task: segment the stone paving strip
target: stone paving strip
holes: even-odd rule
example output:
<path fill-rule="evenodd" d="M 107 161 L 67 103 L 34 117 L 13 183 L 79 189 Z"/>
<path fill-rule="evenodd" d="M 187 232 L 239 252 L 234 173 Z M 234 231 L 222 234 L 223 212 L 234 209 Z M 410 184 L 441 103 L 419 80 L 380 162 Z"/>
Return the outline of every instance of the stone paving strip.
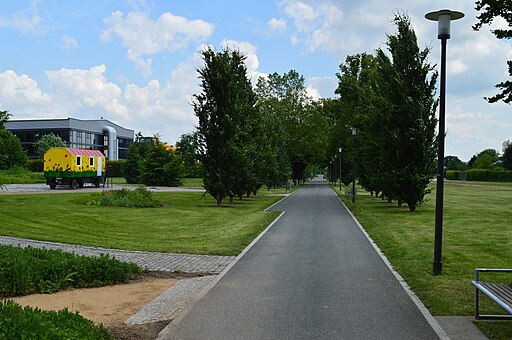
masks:
<path fill-rule="evenodd" d="M 154 322 L 170 320 L 174 319 L 199 292 L 211 282 L 215 279 L 215 276 L 203 276 L 205 277 L 200 277 L 181 280 L 162 294 L 156 298 L 150 303 L 136 313 L 131 316 L 125 323 L 131 325 L 142 324 Z"/>
<path fill-rule="evenodd" d="M 218 274 L 236 258 L 235 256 L 221 256 L 199 255 L 179 254 L 154 252 L 132 251 L 102 248 L 42 241 L 24 239 L 4 236 L 0 236 L 0 245 L 12 245 L 14 246 L 53 249 L 74 253 L 78 255 L 91 256 L 97 257 L 101 254 L 107 254 L 123 262 L 132 262 L 151 271 L 178 271 L 186 273 L 201 273 Z"/>

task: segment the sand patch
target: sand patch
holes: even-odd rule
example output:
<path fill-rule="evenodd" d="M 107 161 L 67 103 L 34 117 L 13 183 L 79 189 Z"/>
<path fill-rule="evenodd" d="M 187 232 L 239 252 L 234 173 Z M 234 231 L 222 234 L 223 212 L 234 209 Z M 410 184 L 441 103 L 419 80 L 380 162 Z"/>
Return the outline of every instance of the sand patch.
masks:
<path fill-rule="evenodd" d="M 124 323 L 129 317 L 175 284 L 180 278 L 158 277 L 144 276 L 129 283 L 95 288 L 75 289 L 49 294 L 36 294 L 19 297 L 10 298 L 21 305 L 35 307 L 45 310 L 61 310 L 65 308 L 73 312 L 78 311 L 83 317 L 104 325 L 119 339 L 136 337 L 140 338 L 153 337 L 154 333 L 158 333 L 167 324 L 140 326 L 128 326 Z"/>

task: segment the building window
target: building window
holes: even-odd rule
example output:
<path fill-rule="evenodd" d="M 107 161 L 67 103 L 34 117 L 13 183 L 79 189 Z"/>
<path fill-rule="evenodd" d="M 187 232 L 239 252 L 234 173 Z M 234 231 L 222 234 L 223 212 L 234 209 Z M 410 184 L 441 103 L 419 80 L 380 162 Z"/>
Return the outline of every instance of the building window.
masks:
<path fill-rule="evenodd" d="M 89 159 L 89 165 L 90 167 L 94 167 L 94 158 L 92 155 Z"/>
<path fill-rule="evenodd" d="M 82 164 L 82 156 L 78 155 L 80 156 L 77 156 L 76 160 L 76 164 L 77 166 L 81 166 Z"/>

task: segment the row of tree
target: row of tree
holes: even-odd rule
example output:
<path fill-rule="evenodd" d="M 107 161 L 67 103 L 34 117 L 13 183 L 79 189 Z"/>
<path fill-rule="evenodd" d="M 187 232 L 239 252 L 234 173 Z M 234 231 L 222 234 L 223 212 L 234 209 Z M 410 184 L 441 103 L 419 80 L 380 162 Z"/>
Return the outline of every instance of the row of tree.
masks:
<path fill-rule="evenodd" d="M 355 162 L 356 173 L 360 183 L 366 190 L 406 203 L 411 211 L 415 210 L 429 191 L 428 184 L 435 171 L 436 143 L 435 134 L 436 120 L 435 115 L 437 102 L 434 98 L 437 74 L 434 70 L 434 66 L 428 63 L 429 49 L 420 50 L 415 33 L 407 16 L 403 14 L 397 14 L 394 19 L 397 29 L 396 34 L 387 36 L 387 52 L 379 48 L 373 55 L 363 53 L 347 57 L 345 63 L 340 65 L 339 82 L 336 92 L 340 97 L 334 100 L 324 101 L 324 108 L 332 121 L 330 153 L 336 155 L 340 146 L 343 150 L 342 174 L 346 182 L 352 180 L 351 163 Z"/>
<path fill-rule="evenodd" d="M 274 73 L 265 78 L 260 78 L 254 89 L 251 83 L 244 63 L 245 57 L 240 51 L 227 49 L 217 52 L 211 47 L 202 52 L 204 66 L 198 70 L 202 92 L 194 96 L 193 108 L 199 121 L 197 129 L 197 143 L 199 158 L 204 168 L 204 185 L 208 193 L 212 195 L 220 206 L 227 196 L 232 203 L 234 197 L 252 194 L 264 185 L 270 187 L 284 184 L 291 176 L 296 179 L 303 179 L 308 165 L 320 163 L 325 157 L 327 138 L 325 133 L 328 129 L 327 121 L 320 107 L 308 97 L 303 77 L 293 70 L 281 75 Z"/>

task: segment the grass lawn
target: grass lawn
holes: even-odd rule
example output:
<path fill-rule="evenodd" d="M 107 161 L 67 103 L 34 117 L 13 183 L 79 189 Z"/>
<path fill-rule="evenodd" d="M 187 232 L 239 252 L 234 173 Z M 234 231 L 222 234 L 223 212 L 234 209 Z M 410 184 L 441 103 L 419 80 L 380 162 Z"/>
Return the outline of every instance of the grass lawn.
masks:
<path fill-rule="evenodd" d="M 512 264 L 512 228 L 510 224 L 512 191 L 510 186 L 493 183 L 485 188 L 473 186 L 456 186 L 449 182 L 445 186 L 443 241 L 443 276 L 432 276 L 432 269 L 434 242 L 435 200 L 435 190 L 427 197 L 427 201 L 414 213 L 410 213 L 407 207 L 398 208 L 396 202 L 390 203 L 370 196 L 362 190 L 358 191 L 356 203 L 352 203 L 350 197 L 339 195 L 363 226 L 433 315 L 474 315 L 474 289 L 470 282 L 474 275 L 474 268 L 510 268 Z M 485 297 L 481 297 L 481 313 L 505 313 L 502 309 Z M 512 280 L 510 275 L 500 275 L 482 274 L 481 278 L 509 284 Z M 512 334 L 512 322 L 504 322 L 503 326 L 508 334 Z"/>
<path fill-rule="evenodd" d="M 2 219 L 0 230 L 0 235 L 111 248 L 197 254 L 224 255 L 236 255 L 248 245 L 278 214 L 274 212 L 263 212 L 264 209 L 281 198 L 262 195 L 240 201 L 236 200 L 232 206 L 226 203 L 225 207 L 217 208 L 215 201 L 210 196 L 199 193 L 155 193 L 156 198 L 165 203 L 163 208 L 124 208 L 82 205 L 75 203 L 78 196 L 91 195 L 82 193 L 27 195 L 0 195 L 0 215 Z"/>

